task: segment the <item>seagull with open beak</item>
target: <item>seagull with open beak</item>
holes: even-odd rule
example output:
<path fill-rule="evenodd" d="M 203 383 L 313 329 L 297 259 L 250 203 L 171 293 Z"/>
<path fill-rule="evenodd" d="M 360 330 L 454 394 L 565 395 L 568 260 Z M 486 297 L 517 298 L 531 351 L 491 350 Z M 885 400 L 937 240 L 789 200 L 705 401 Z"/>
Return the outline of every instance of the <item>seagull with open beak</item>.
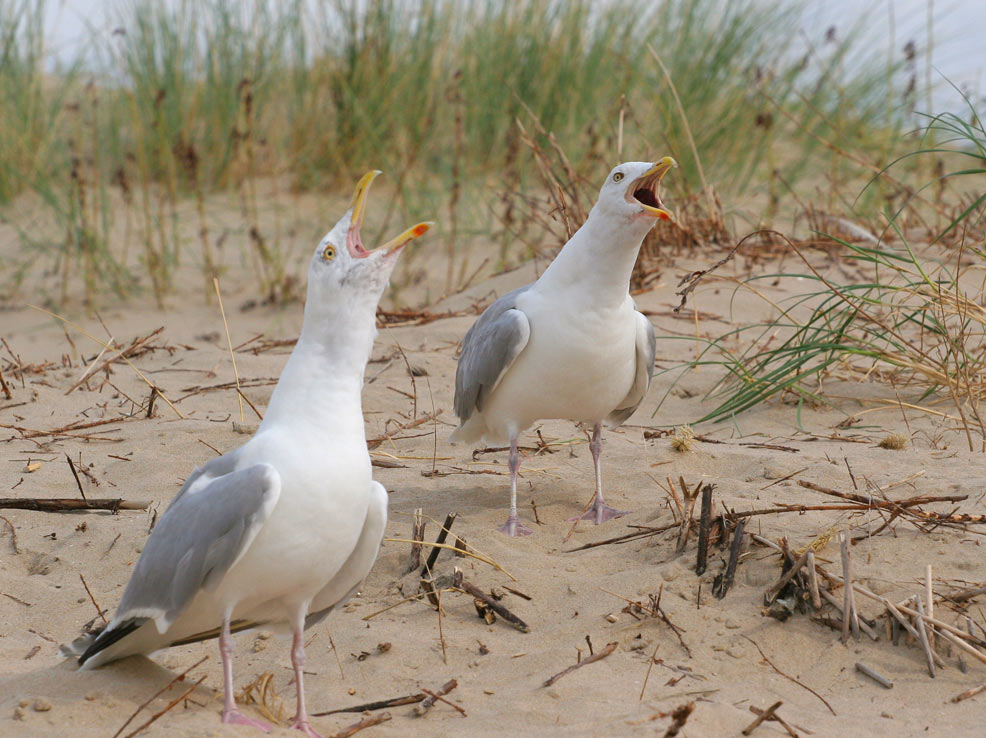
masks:
<path fill-rule="evenodd" d="M 509 468 L 511 476 L 510 516 L 500 530 L 508 535 L 529 535 L 532 531 L 520 522 L 517 511 L 518 435 L 539 419 L 566 419 L 591 425 L 593 429 L 589 447 L 594 462 L 595 493 L 592 505 L 582 517 L 599 523 L 626 513 L 613 509 L 604 502 L 600 469 L 602 423 L 618 425 L 628 419 L 642 401 L 652 378 L 656 348 L 654 332 L 649 320 L 637 310 L 629 292 L 630 277 L 643 239 L 658 220 L 672 218 L 659 197 L 660 180 L 677 163 L 669 156 L 656 163 L 623 162 L 610 172 L 587 219 L 536 282 L 508 293 L 489 306 L 465 335 L 456 373 L 454 408 L 461 424 L 449 440 L 500 445 L 509 442 Z"/>
<path fill-rule="evenodd" d="M 305 708 L 303 632 L 352 597 L 376 560 L 387 517 L 387 492 L 372 478 L 361 406 L 363 376 L 376 333 L 374 313 L 403 247 L 429 229 L 429 222 L 416 225 L 372 252 L 363 247 L 360 231 L 368 188 L 378 172 L 370 172 L 359 181 L 350 209 L 316 247 L 309 266 L 304 320 L 299 340 L 285 366 L 256 434 L 247 443 L 193 470 L 146 542 L 114 617 L 102 631 L 84 636 L 62 650 L 77 657 L 82 669 L 94 668 L 123 657 L 218 637 L 226 692 L 221 721 L 270 731 L 270 725 L 242 713 L 235 704 L 232 671 L 233 633 L 260 627 L 286 630 L 294 634 L 291 655 L 297 694 L 297 713 L 291 727 L 318 738 Z"/>

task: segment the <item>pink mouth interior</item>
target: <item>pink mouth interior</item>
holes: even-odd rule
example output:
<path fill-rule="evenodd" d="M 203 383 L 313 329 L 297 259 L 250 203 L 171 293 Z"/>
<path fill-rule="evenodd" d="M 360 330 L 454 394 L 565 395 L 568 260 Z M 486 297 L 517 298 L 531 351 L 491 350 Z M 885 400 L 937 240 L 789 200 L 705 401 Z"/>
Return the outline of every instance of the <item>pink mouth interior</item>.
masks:
<path fill-rule="evenodd" d="M 365 258 L 369 255 L 369 251 L 365 249 L 361 240 L 360 227 L 360 223 L 352 223 L 347 233 L 347 248 L 350 254 L 354 258 Z"/>

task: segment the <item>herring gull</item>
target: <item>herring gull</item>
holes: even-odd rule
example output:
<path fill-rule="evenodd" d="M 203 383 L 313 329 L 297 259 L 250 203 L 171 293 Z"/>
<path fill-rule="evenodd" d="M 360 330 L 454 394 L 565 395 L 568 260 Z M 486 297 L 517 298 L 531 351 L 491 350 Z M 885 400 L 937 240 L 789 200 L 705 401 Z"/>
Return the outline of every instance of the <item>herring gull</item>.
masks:
<path fill-rule="evenodd" d="M 500 530 L 508 535 L 529 535 L 532 531 L 521 523 L 517 515 L 518 434 L 540 419 L 567 419 L 593 426 L 590 448 L 594 464 L 595 494 L 592 506 L 583 517 L 599 523 L 623 514 L 604 503 L 600 470 L 602 424 L 618 425 L 628 419 L 642 401 L 652 378 L 656 348 L 653 326 L 637 309 L 629 293 L 630 276 L 642 241 L 658 220 L 672 218 L 657 194 L 661 179 L 677 163 L 669 156 L 656 163 L 626 162 L 611 170 L 587 219 L 536 282 L 504 295 L 487 308 L 465 335 L 456 373 L 454 407 L 461 424 L 449 438 L 454 443 L 480 441 L 498 445 L 509 442 L 509 468 L 511 476 L 510 516 Z"/>
<path fill-rule="evenodd" d="M 325 618 L 333 608 L 347 601 L 368 574 L 376 558 L 387 518 L 387 492 L 372 478 L 361 405 L 364 370 L 376 336 L 375 309 L 403 247 L 428 229 L 429 223 L 418 224 L 379 248 L 367 252 L 359 234 L 368 189 L 377 172 L 369 172 L 360 180 L 350 208 L 316 248 L 308 270 L 307 298 L 301 335 L 281 375 L 261 424 L 250 441 L 194 470 L 148 538 L 113 619 L 101 632 L 84 636 L 64 649 L 77 657 L 82 669 L 94 668 L 123 657 L 218 637 L 224 675 L 225 700 L 221 721 L 269 730 L 270 726 L 238 711 L 233 694 L 231 634 L 260 626 L 287 628 L 294 634 L 291 655 L 297 690 L 297 713 L 291 727 L 318 737 L 307 716 L 304 697 L 304 630 Z"/>

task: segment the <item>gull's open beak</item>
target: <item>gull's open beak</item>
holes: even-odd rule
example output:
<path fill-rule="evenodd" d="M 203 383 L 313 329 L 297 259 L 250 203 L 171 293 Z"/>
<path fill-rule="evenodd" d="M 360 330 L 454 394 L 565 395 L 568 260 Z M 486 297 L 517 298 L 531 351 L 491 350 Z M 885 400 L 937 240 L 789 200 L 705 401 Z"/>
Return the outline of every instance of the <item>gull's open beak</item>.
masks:
<path fill-rule="evenodd" d="M 677 167 L 677 163 L 671 156 L 666 156 L 633 182 L 627 189 L 627 201 L 641 206 L 648 215 L 666 220 L 672 220 L 673 217 L 669 210 L 665 209 L 658 192 L 661 181 L 667 172 L 672 168 Z"/>
<path fill-rule="evenodd" d="M 363 175 L 357 184 L 351 206 L 351 218 L 346 240 L 346 245 L 351 257 L 356 258 L 365 258 L 371 254 L 382 251 L 386 257 L 398 252 L 410 242 L 424 234 L 434 223 L 429 222 L 420 223 L 408 229 L 395 238 L 389 241 L 371 252 L 366 249 L 362 242 L 360 230 L 365 212 L 366 198 L 373 180 L 380 174 L 380 170 L 372 170 Z"/>
<path fill-rule="evenodd" d="M 413 240 L 419 237 L 429 230 L 434 224 L 433 222 L 423 222 L 417 224 L 406 230 L 398 236 L 377 248 L 372 252 L 375 253 L 381 251 L 387 256 L 397 253 Z"/>

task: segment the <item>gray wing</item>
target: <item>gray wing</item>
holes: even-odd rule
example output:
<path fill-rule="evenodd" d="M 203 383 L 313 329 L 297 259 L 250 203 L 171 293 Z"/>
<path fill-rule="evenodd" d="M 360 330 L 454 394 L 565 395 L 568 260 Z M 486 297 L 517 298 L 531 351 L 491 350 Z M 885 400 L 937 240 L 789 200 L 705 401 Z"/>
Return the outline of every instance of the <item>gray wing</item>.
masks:
<path fill-rule="evenodd" d="M 361 535 L 355 548 L 337 574 L 313 599 L 305 623 L 306 630 L 325 619 L 335 607 L 345 604 L 355 593 L 368 575 L 376 560 L 383 537 L 388 515 L 388 497 L 386 489 L 374 480 L 371 484 L 371 497 Z"/>
<path fill-rule="evenodd" d="M 656 340 L 653 326 L 647 318 L 639 312 L 635 312 L 636 326 L 636 340 L 635 344 L 636 360 L 636 368 L 634 381 L 627 395 L 617 408 L 608 416 L 607 422 L 612 425 L 618 425 L 626 421 L 633 413 L 643 400 L 649 387 L 653 375 L 656 352 Z"/>
<path fill-rule="evenodd" d="M 525 314 L 516 308 L 517 297 L 532 286 L 528 285 L 512 291 L 497 300 L 487 308 L 465 335 L 456 373 L 454 405 L 455 413 L 462 423 L 466 422 L 475 410 L 482 410 L 484 401 L 497 385 L 505 372 L 528 343 L 530 335 L 530 325 Z"/>
<path fill-rule="evenodd" d="M 194 484 L 194 474 L 161 519 L 146 543 L 119 605 L 114 623 L 143 617 L 156 620 L 159 631 L 164 632 L 201 589 L 212 590 L 246 550 L 270 515 L 280 495 L 280 476 L 270 464 L 258 464 L 214 478 L 201 487 Z M 209 470 L 209 464 L 196 472 Z"/>
<path fill-rule="evenodd" d="M 206 482 L 234 471 L 239 461 L 241 446 L 231 452 L 212 459 L 194 470 L 186 479 L 182 487 L 167 508 L 166 513 L 193 487 L 197 488 Z"/>

